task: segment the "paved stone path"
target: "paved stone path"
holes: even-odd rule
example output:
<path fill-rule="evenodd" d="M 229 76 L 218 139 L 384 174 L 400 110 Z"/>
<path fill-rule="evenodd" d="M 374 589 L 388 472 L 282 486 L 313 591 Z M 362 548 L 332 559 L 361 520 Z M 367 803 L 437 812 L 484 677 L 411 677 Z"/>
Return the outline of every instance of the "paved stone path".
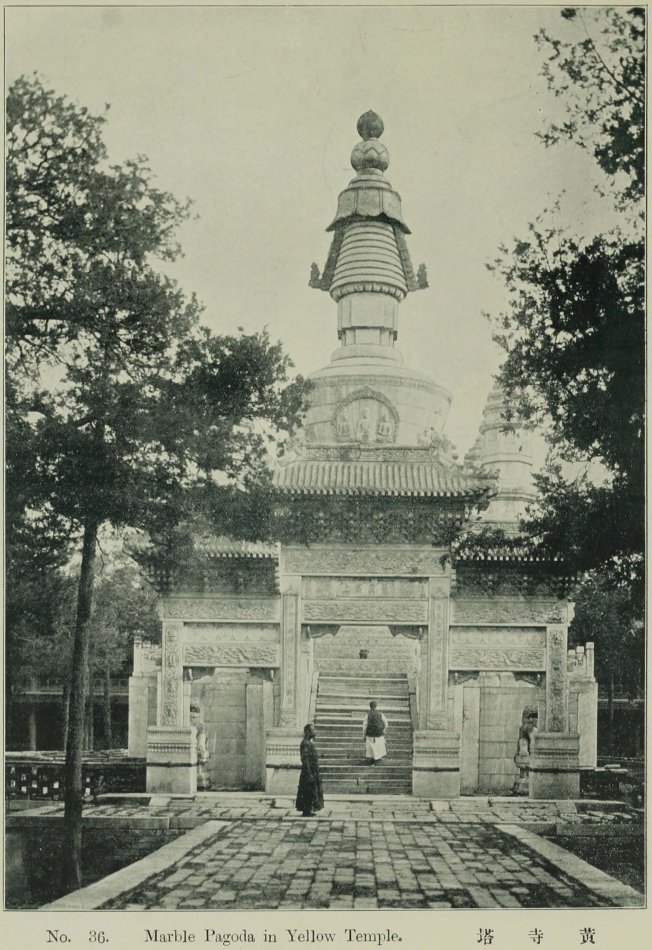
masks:
<path fill-rule="evenodd" d="M 179 832 L 176 839 L 134 864 L 48 906 L 58 909 L 327 909 L 525 907 L 586 907 L 641 906 L 644 896 L 538 835 L 547 834 L 634 835 L 633 842 L 642 834 L 642 816 L 621 803 L 465 798 L 448 801 L 427 801 L 406 797 L 330 798 L 317 818 L 304 819 L 295 812 L 293 799 L 250 793 L 215 793 L 193 797 L 153 795 L 108 796 L 84 808 L 84 821 L 90 827 L 115 823 L 116 833 L 137 833 L 137 829 L 158 828 Z M 48 805 L 8 817 L 18 828 L 62 819 L 62 805 Z"/>
<path fill-rule="evenodd" d="M 102 904 L 102 909 L 241 909 L 358 908 L 583 907 L 614 906 L 614 902 L 595 893 L 509 835 L 492 826 L 478 822 L 462 823 L 401 821 L 297 820 L 235 820 L 215 835 L 193 848 L 182 860 L 115 899 Z"/>

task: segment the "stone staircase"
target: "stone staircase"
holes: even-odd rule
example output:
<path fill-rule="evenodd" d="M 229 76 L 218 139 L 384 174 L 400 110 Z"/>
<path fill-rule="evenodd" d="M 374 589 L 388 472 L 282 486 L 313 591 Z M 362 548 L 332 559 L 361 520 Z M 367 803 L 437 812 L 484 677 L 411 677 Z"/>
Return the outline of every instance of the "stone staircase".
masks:
<path fill-rule="evenodd" d="M 325 794 L 412 794 L 412 728 L 407 674 L 366 669 L 362 672 L 319 672 L 314 718 Z M 362 738 L 362 723 L 371 698 L 375 700 L 388 721 L 387 739 L 388 755 L 375 766 L 365 763 L 365 743 Z"/>

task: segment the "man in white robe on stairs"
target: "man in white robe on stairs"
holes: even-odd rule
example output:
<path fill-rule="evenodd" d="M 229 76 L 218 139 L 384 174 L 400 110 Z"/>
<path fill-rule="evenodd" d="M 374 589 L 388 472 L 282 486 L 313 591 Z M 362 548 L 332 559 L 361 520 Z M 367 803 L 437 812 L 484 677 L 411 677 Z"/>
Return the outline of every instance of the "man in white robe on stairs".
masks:
<path fill-rule="evenodd" d="M 377 708 L 377 702 L 372 700 L 370 703 L 370 710 L 365 716 L 363 724 L 363 737 L 365 741 L 366 753 L 366 759 L 374 766 L 387 755 L 387 751 L 385 739 L 385 735 L 388 725 L 387 719 Z"/>

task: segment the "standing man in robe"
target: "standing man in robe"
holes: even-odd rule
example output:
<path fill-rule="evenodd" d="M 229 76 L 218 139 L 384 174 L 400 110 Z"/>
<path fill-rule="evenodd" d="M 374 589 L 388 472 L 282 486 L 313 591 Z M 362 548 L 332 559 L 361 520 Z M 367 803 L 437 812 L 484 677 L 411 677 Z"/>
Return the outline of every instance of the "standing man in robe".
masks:
<path fill-rule="evenodd" d="M 370 710 L 365 716 L 363 724 L 363 737 L 365 741 L 366 753 L 366 759 L 374 766 L 387 755 L 387 751 L 385 739 L 385 735 L 388 725 L 387 719 L 377 708 L 377 702 L 372 700 L 370 703 Z"/>
<path fill-rule="evenodd" d="M 304 728 L 304 737 L 300 745 L 300 756 L 302 764 L 296 802 L 296 809 L 301 812 L 303 817 L 313 817 L 316 811 L 321 810 L 324 804 L 318 754 L 314 742 L 316 733 L 313 724 L 307 724 Z"/>

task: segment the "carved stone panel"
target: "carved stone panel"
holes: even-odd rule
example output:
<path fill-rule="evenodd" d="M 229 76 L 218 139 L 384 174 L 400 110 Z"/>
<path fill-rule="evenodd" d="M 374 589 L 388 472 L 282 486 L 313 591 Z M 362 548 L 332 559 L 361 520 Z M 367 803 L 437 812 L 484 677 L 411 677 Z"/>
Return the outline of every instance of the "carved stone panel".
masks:
<path fill-rule="evenodd" d="M 396 578 L 328 577 L 303 577 L 303 593 L 304 599 L 317 600 L 331 599 L 333 600 L 370 598 L 411 599 L 428 598 L 427 579 L 400 577 Z"/>
<path fill-rule="evenodd" d="M 165 623 L 163 627 L 162 660 L 162 686 L 161 725 L 183 725 L 183 672 L 181 650 L 182 624 L 178 623 Z"/>
<path fill-rule="evenodd" d="M 279 667 L 279 647 L 270 644 L 236 643 L 204 643 L 190 642 L 184 648 L 183 656 L 185 665 L 212 666 L 265 667 Z"/>
<path fill-rule="evenodd" d="M 326 574 L 383 575 L 404 576 L 408 575 L 431 576 L 443 573 L 441 561 L 444 551 L 435 549 L 423 550 L 412 550 L 401 548 L 364 547 L 356 548 L 342 546 L 325 548 L 310 547 L 282 549 L 282 567 L 284 572 L 289 574 L 310 575 Z"/>
<path fill-rule="evenodd" d="M 545 626 L 550 623 L 565 623 L 568 615 L 569 605 L 563 601 L 526 600 L 485 597 L 476 599 L 455 598 L 451 600 L 452 617 L 450 622 L 457 625 L 478 624 L 507 624 L 517 626 L 538 625 Z"/>
<path fill-rule="evenodd" d="M 451 628 L 451 649 L 449 665 L 450 669 L 467 670 L 542 671 L 546 669 L 546 639 L 545 630 L 527 629 L 516 630 L 493 627 L 465 628 Z"/>
<path fill-rule="evenodd" d="M 279 643 L 279 630 L 278 625 L 268 624 L 263 625 L 251 624 L 241 625 L 236 623 L 214 624 L 184 624 L 184 639 L 186 643 L 201 644 L 222 644 L 234 642 L 239 644 L 250 643 Z"/>
<path fill-rule="evenodd" d="M 428 688 L 427 729 L 445 730 L 447 723 L 448 644 L 449 630 L 448 623 L 449 603 L 448 590 L 443 584 L 440 589 L 433 585 L 431 592 L 427 645 L 428 643 L 427 662 Z"/>
<path fill-rule="evenodd" d="M 296 703 L 297 683 L 296 684 L 298 652 L 300 636 L 299 607 L 299 595 L 293 591 L 287 591 L 282 597 L 281 649 L 282 653 L 281 674 L 281 726 L 295 726 L 297 713 Z"/>
<path fill-rule="evenodd" d="M 390 443 L 395 441 L 398 424 L 398 415 L 392 403 L 381 393 L 365 388 L 345 397 L 336 408 L 332 424 L 337 441 L 341 443 L 359 443 L 363 445 Z"/>
<path fill-rule="evenodd" d="M 427 601 L 394 600 L 343 600 L 336 601 L 306 601 L 303 606 L 303 619 L 306 624 L 315 621 L 331 621 L 341 623 L 351 622 L 389 624 L 405 623 L 410 624 L 427 624 L 428 605 Z"/>
<path fill-rule="evenodd" d="M 161 606 L 161 613 L 164 619 L 205 620 L 218 622 L 224 620 L 279 621 L 279 598 L 262 599 L 244 598 L 239 599 L 229 598 L 193 598 L 172 596 L 164 599 Z"/>
<path fill-rule="evenodd" d="M 567 730 L 568 724 L 567 688 L 567 627 L 563 625 L 549 625 L 548 630 L 548 658 L 546 682 L 546 732 L 563 732 Z"/>

